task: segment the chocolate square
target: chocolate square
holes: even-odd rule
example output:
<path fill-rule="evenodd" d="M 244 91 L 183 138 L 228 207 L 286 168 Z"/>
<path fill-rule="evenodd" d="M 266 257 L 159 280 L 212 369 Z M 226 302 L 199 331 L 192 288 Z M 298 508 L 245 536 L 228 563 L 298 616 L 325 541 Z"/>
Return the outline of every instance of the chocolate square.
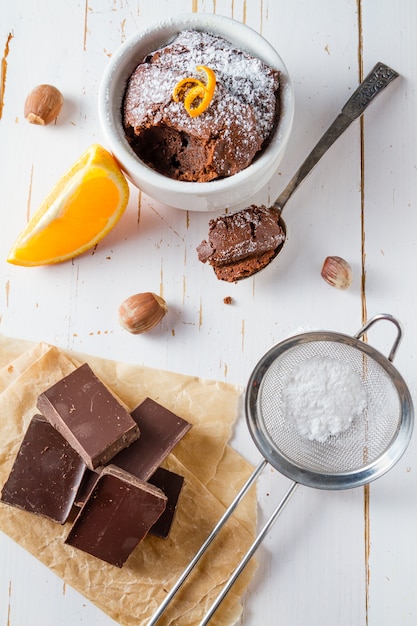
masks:
<path fill-rule="evenodd" d="M 37 406 L 39 410 L 66 439 L 84 460 L 89 468 L 93 469 L 108 462 L 117 453 L 139 437 L 139 428 L 128 412 L 102 382 L 95 375 L 88 364 L 84 364 L 45 391 L 38 397 Z"/>
<path fill-rule="evenodd" d="M 140 437 L 111 459 L 111 463 L 145 481 L 154 474 L 162 462 L 191 427 L 190 423 L 176 415 L 152 399 L 146 398 L 131 414 L 132 418 L 136 421 L 141 433 Z M 82 506 L 96 481 L 101 468 L 96 468 L 96 472 L 87 470 L 76 498 L 76 505 Z"/>
<path fill-rule="evenodd" d="M 67 519 L 70 513 L 79 487 L 86 468 L 85 463 L 77 453 L 55 428 L 43 417 L 36 414 L 32 419 L 26 432 L 8 478 L 1 493 L 1 501 L 14 506 L 63 524 Z"/>
<path fill-rule="evenodd" d="M 150 530 L 149 534 L 154 535 L 160 538 L 167 538 L 171 529 L 177 507 L 179 497 L 184 481 L 183 477 L 164 468 L 158 468 L 154 474 L 149 478 L 148 482 L 161 489 L 167 497 L 167 504 L 165 510 Z"/>
<path fill-rule="evenodd" d="M 148 397 L 132 411 L 131 415 L 139 427 L 141 436 L 128 447 L 113 457 L 111 463 L 146 481 L 156 470 L 162 462 L 191 427 L 190 423 Z"/>
<path fill-rule="evenodd" d="M 80 508 L 83 506 L 95 484 L 98 479 L 100 473 L 103 467 L 100 467 L 95 470 L 91 470 L 87 468 L 77 493 L 74 504 Z"/>
<path fill-rule="evenodd" d="M 122 567 L 131 553 L 147 534 L 149 530 L 164 511 L 168 500 L 161 490 L 110 464 L 102 470 L 94 487 L 84 505 L 80 511 L 66 539 L 66 543 L 118 567 Z"/>

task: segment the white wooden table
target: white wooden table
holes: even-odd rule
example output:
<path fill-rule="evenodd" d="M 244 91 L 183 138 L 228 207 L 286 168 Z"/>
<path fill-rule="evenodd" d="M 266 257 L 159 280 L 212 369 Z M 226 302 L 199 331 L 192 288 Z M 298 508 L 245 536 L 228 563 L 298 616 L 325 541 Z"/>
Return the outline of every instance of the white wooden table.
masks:
<path fill-rule="evenodd" d="M 392 313 L 403 323 L 405 335 L 394 364 L 405 378 L 416 402 L 417 293 L 416 288 L 417 217 L 417 45 L 417 5 L 415 1 L 317 0 L 94 0 L 53 2 L 24 0 L 0 3 L 0 54 L 2 58 L 0 92 L 0 268 L 0 332 L 6 335 L 50 342 L 65 348 L 234 383 L 244 388 L 253 367 L 266 350 L 291 334 L 312 329 L 328 329 L 354 334 L 368 317 L 380 312 Z M 133 31 L 170 14 L 183 11 L 217 12 L 245 22 L 264 35 L 275 46 L 288 66 L 295 87 L 296 109 L 293 133 L 284 159 L 270 187 L 271 200 L 275 198 L 359 82 L 378 60 L 387 63 L 401 75 L 332 148 L 288 204 L 285 217 L 289 231 L 287 244 L 274 265 L 255 277 L 234 285 L 218 282 L 211 269 L 198 262 L 194 248 L 206 236 L 209 214 L 188 213 L 159 205 L 133 188 L 125 217 L 95 251 L 63 265 L 31 269 L 11 266 L 4 261 L 14 239 L 55 182 L 90 143 L 104 143 L 97 116 L 97 94 L 100 77 L 112 53 Z M 417 566 L 417 444 L 414 437 L 405 455 L 392 471 L 368 487 L 334 493 L 300 487 L 259 551 L 259 569 L 245 598 L 243 623 L 247 626 L 392 626 L 414 626 L 417 622 L 416 570 Z M 113 622 L 8 539 L 0 535 L 0 626 L 109 626 Z M 129 294 L 147 290 L 163 294 L 170 309 L 159 330 L 148 335 L 133 336 L 118 327 L 117 306 Z M 57 124 L 43 128 L 29 125 L 23 115 L 24 100 L 33 85 L 49 81 L 62 91 L 67 102 Z M 353 286 L 345 293 L 329 287 L 320 276 L 322 261 L 332 253 L 350 261 L 354 275 Z M 259 482 L 260 521 L 266 516 L 287 488 L 288 480 L 269 468 Z M 241 415 L 232 444 L 254 464 L 260 459 Z M 369 341 L 385 354 L 390 348 L 394 333 L 387 327 L 371 336 Z M 234 299 L 230 306 L 222 301 L 227 295 Z"/>

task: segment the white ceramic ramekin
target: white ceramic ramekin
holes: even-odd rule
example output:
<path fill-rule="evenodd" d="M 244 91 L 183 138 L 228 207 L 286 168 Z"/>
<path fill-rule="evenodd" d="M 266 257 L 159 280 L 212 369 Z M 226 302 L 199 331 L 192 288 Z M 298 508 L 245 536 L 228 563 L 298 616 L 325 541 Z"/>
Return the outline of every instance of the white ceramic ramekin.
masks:
<path fill-rule="evenodd" d="M 109 148 L 132 183 L 150 197 L 169 206 L 192 211 L 212 211 L 249 205 L 252 199 L 269 181 L 276 171 L 284 153 L 291 131 L 294 113 L 294 95 L 291 81 L 286 66 L 276 51 L 264 38 L 251 28 L 235 20 L 220 15 L 197 13 L 180 15 L 154 24 L 134 34 L 113 54 L 102 78 L 99 91 L 99 114 L 102 130 Z M 267 148 L 244 170 L 230 177 L 203 183 L 178 181 L 156 172 L 141 161 L 131 148 L 125 137 L 122 121 L 122 101 L 128 78 L 146 55 L 168 43 L 179 32 L 186 29 L 196 29 L 216 34 L 228 40 L 238 47 L 256 56 L 281 72 L 280 102 L 281 112 L 277 128 Z"/>

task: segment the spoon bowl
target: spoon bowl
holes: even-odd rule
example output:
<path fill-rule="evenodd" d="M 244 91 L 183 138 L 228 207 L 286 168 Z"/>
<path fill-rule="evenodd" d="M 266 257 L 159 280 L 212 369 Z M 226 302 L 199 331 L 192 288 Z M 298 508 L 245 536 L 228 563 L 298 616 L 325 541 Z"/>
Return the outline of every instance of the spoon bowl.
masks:
<path fill-rule="evenodd" d="M 206 254 L 206 258 L 213 267 L 218 278 L 230 282 L 235 282 L 256 274 L 274 260 L 281 251 L 285 243 L 287 229 L 282 217 L 283 209 L 292 195 L 322 157 L 353 121 L 362 115 L 367 107 L 399 74 L 383 63 L 379 62 L 373 68 L 346 103 L 339 114 L 312 150 L 275 202 L 267 209 L 260 207 L 265 211 L 266 219 L 270 219 L 270 213 L 274 214 L 275 219 L 283 232 L 283 239 L 277 247 L 269 249 L 270 253 L 263 264 L 258 262 L 254 263 L 251 268 L 250 258 L 259 252 L 256 247 L 258 225 L 253 222 L 251 230 L 251 242 L 247 242 L 248 256 L 244 265 L 240 257 L 239 262 L 231 261 L 227 263 L 228 267 L 226 272 L 215 265 L 212 259 L 216 252 L 215 246 L 211 244 L 210 239 L 218 239 L 215 234 L 216 224 L 211 223 L 212 227 L 209 235 L 208 244 L 204 241 L 206 250 L 210 244 L 214 248 L 211 257 Z M 235 250 L 241 251 L 242 242 L 237 243 L 229 236 L 224 248 L 223 254 L 225 258 L 233 259 Z M 238 211 L 229 216 L 228 235 L 234 223 L 239 224 L 245 211 L 252 210 L 256 207 L 250 207 L 242 211 Z M 223 228 L 222 218 L 218 218 L 219 228 Z"/>

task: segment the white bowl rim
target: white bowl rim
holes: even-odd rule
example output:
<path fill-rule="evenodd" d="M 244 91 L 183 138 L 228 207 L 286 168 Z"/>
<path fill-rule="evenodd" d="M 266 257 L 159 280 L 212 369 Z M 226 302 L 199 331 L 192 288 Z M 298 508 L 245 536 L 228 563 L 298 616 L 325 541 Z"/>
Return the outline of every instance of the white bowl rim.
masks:
<path fill-rule="evenodd" d="M 256 178 L 270 163 L 271 153 L 276 151 L 276 145 L 285 147 L 291 132 L 294 113 L 294 90 L 285 63 L 272 45 L 260 34 L 251 27 L 232 18 L 218 14 L 200 13 L 181 13 L 176 16 L 152 23 L 134 33 L 122 43 L 112 56 L 103 74 L 99 88 L 99 116 L 103 132 L 113 154 L 129 177 L 129 171 L 134 172 L 139 168 L 141 172 L 135 175 L 146 180 L 148 186 L 164 188 L 164 193 L 182 194 L 193 196 L 212 196 L 234 189 L 247 180 L 248 176 Z M 232 41 L 241 37 L 236 45 L 249 51 L 280 71 L 280 97 L 284 107 L 284 114 L 280 116 L 277 127 L 270 142 L 263 152 L 248 167 L 232 176 L 208 182 L 194 182 L 180 181 L 167 177 L 151 168 L 138 158 L 125 138 L 121 117 L 117 118 L 116 110 L 121 110 L 111 104 L 110 85 L 114 73 L 122 66 L 125 58 L 130 58 L 132 50 L 140 40 L 152 39 L 152 43 L 144 54 L 131 61 L 129 70 L 125 72 L 127 78 L 148 53 L 164 45 L 178 33 L 187 28 L 193 28 L 212 32 Z M 280 156 L 282 150 L 278 149 L 275 159 Z M 155 45 L 155 41 L 159 36 L 160 42 Z M 262 41 L 262 51 L 258 49 Z M 233 33 L 237 33 L 237 37 L 233 37 Z M 171 32 L 167 38 L 167 31 Z M 242 45 L 244 39 L 246 45 Z"/>

